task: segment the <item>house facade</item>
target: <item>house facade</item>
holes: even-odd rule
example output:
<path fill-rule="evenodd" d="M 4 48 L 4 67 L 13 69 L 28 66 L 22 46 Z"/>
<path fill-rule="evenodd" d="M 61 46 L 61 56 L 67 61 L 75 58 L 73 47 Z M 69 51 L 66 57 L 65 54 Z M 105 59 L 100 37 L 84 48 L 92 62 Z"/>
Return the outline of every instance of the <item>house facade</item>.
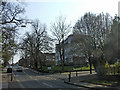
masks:
<path fill-rule="evenodd" d="M 55 53 L 44 53 L 45 59 L 45 65 L 47 66 L 56 65 Z"/>
<path fill-rule="evenodd" d="M 82 40 L 84 37 L 84 35 L 81 35 L 81 36 L 77 34 L 74 33 L 68 36 L 68 37 L 64 42 L 64 51 L 65 61 L 65 65 L 83 65 L 87 64 L 85 56 L 81 51 L 82 50 L 82 46 L 81 44 L 82 42 L 84 40 Z M 61 65 L 61 63 L 59 51 L 59 44 L 56 44 L 56 55 L 55 53 L 56 61 L 56 65 Z M 81 46 L 80 48 L 80 44 Z"/>

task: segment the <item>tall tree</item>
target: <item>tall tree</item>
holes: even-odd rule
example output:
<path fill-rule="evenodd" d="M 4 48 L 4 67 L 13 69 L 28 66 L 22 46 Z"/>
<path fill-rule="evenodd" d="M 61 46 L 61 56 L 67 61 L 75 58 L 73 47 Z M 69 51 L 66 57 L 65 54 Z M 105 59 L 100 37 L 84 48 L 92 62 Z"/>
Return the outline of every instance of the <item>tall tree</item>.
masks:
<path fill-rule="evenodd" d="M 119 56 L 120 50 L 120 42 L 119 41 L 120 37 L 119 33 L 120 35 L 120 18 L 116 16 L 115 17 L 113 20 L 113 23 L 111 29 L 111 30 L 107 36 L 107 38 L 105 40 L 105 45 L 104 50 L 105 56 L 107 60 L 109 63 L 110 64 L 112 64 L 116 62 L 116 59 L 120 59 L 120 54 Z"/>
<path fill-rule="evenodd" d="M 10 60 L 13 54 L 14 56 L 15 54 L 15 53 L 17 50 L 17 44 L 14 39 L 16 31 L 16 27 L 12 27 L 8 26 L 10 27 L 2 28 L 2 58 L 4 61 L 4 66 L 6 66 L 8 62 L 9 60 L 10 62 Z M 6 32 L 6 30 L 7 30 L 7 31 Z M 13 53 L 13 51 L 14 51 L 14 52 Z"/>
<path fill-rule="evenodd" d="M 35 44 L 36 42 L 35 46 L 35 50 L 36 58 L 35 56 L 36 60 L 35 63 L 36 65 L 34 66 L 37 66 L 37 62 L 40 57 L 41 56 L 40 52 L 41 54 L 43 50 L 43 52 L 48 51 L 49 51 L 53 48 L 49 45 L 51 44 L 51 40 L 46 31 L 46 25 L 42 25 L 37 19 L 35 22 L 34 21 L 32 25 L 33 29 L 33 33 L 35 40 Z M 43 64 L 42 60 L 39 60 L 40 62 L 41 70 L 42 68 L 42 64 Z"/>
<path fill-rule="evenodd" d="M 2 16 L 1 20 L 2 19 L 1 21 L 3 22 L 0 22 L 0 24 L 4 25 L 5 24 L 16 24 L 17 25 L 23 22 L 24 18 L 20 17 L 20 14 L 24 14 L 25 10 L 22 5 L 23 4 L 21 4 L 18 2 L 14 3 L 16 2 L 2 2 L 1 5 L 1 11 L 0 12 Z"/>
<path fill-rule="evenodd" d="M 109 32 L 111 28 L 111 22 L 112 20 L 109 14 L 104 15 L 103 13 L 98 14 L 100 15 L 93 14 L 89 12 L 90 13 L 86 13 L 82 18 L 81 16 L 81 19 L 76 22 L 78 23 L 76 23 L 74 28 L 74 32 L 77 32 L 75 31 L 79 32 L 80 35 L 84 35 L 87 37 L 84 37 L 83 48 L 83 50 L 82 50 L 84 54 L 85 56 L 86 54 L 86 59 L 87 57 L 90 65 L 90 73 L 92 73 L 92 62 L 95 68 L 97 72 L 98 71 L 99 74 L 102 74 L 102 71 L 100 70 L 104 69 L 100 67 L 103 66 L 104 66 L 105 59 L 103 60 L 104 55 L 103 53 L 104 41 L 106 37 L 107 32 Z M 92 59 L 95 58 L 97 59 Z M 99 61 L 98 59 L 99 57 Z M 100 58 L 101 57 L 103 58 Z"/>
<path fill-rule="evenodd" d="M 1 31 L 0 33 L 2 33 L 2 50 L 2 52 L 3 50 L 2 55 L 3 53 L 2 58 L 4 62 L 5 67 L 6 66 L 6 62 L 7 64 L 8 62 L 15 53 L 11 53 L 13 52 L 13 49 L 16 49 L 17 45 L 15 41 L 16 31 L 17 31 L 17 27 L 22 24 L 24 19 L 20 16 L 23 14 L 24 14 L 25 10 L 21 5 L 20 3 L 16 2 L 17 3 L 11 2 L 2 2 L 1 4 L 1 8 L 0 12 L 2 17 L 1 20 L 0 24 L 2 24 L 1 29 L 2 27 L 2 32 Z M 15 51 L 17 50 L 14 50 Z"/>
<path fill-rule="evenodd" d="M 31 58 L 34 64 L 34 66 L 37 70 L 38 68 L 38 67 L 39 62 L 41 67 L 40 68 L 42 71 L 43 62 L 44 64 L 43 59 L 44 55 L 41 53 L 47 52 L 51 52 L 52 50 L 52 40 L 48 35 L 46 30 L 47 30 L 46 26 L 45 25 L 40 23 L 39 20 L 36 20 L 32 22 L 32 30 L 33 30 L 30 35 L 28 32 L 26 35 L 26 37 L 21 44 L 21 49 L 24 50 L 24 53 L 28 52 L 27 55 L 27 56 Z M 30 60 L 29 62 L 31 62 Z"/>
<path fill-rule="evenodd" d="M 93 29 L 94 31 L 95 27 L 95 24 L 94 24 L 96 20 L 96 15 L 91 13 L 87 13 L 82 17 L 81 18 L 81 19 L 77 21 L 77 22 L 74 27 L 74 32 L 76 32 L 76 30 L 79 34 L 80 35 L 84 35 L 83 39 L 84 37 L 84 40 L 82 44 L 83 49 L 82 47 L 82 53 L 84 53 L 84 54 L 88 60 L 89 61 L 90 69 L 90 74 L 92 74 L 92 64 L 91 57 L 93 50 L 96 46 L 96 43 L 93 41 L 92 36 L 93 35 L 94 35 Z M 78 46 L 79 48 L 79 45 Z"/>
<path fill-rule="evenodd" d="M 57 44 L 59 44 L 59 55 L 62 67 L 63 72 L 64 70 L 64 64 L 65 60 L 64 51 L 64 41 L 65 39 L 68 35 L 70 31 L 70 24 L 67 24 L 66 22 L 66 18 L 65 18 L 61 16 L 59 16 L 57 20 L 57 21 L 54 22 L 51 26 L 51 31 L 53 35 L 53 37 Z"/>

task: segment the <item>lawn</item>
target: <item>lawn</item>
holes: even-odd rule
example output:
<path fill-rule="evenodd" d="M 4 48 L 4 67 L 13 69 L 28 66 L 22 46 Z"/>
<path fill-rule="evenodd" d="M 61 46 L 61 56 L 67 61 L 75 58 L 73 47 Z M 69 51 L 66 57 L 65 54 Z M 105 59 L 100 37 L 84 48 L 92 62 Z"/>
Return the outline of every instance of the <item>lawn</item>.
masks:
<path fill-rule="evenodd" d="M 85 67 L 76 68 L 73 70 L 90 70 L 90 66 L 87 67 L 83 66 Z M 92 65 L 92 70 L 94 70 L 94 67 Z"/>
<path fill-rule="evenodd" d="M 84 70 L 82 71 L 86 70 L 90 70 L 90 67 L 83 67 L 75 68 L 72 66 L 64 66 L 64 71 L 68 71 L 77 70 Z M 62 67 L 60 66 L 51 66 L 51 71 L 62 71 Z M 48 67 L 47 66 L 43 66 L 43 70 L 46 71 L 48 71 Z M 92 68 L 93 69 L 94 69 L 93 65 Z"/>
<path fill-rule="evenodd" d="M 88 70 L 89 72 L 90 68 L 89 66 L 87 67 L 83 66 L 85 67 L 80 67 L 76 68 L 73 66 L 64 66 L 64 71 L 69 71 L 78 70 L 87 71 Z M 42 69 L 43 67 L 43 71 L 59 71 L 57 72 L 62 71 L 62 66 L 43 66 Z M 51 70 L 48 70 L 48 67 L 51 67 Z M 94 67 L 92 66 L 93 71 L 94 69 Z M 40 68 L 40 66 L 37 67 Z M 32 67 L 33 69 L 33 66 Z"/>
<path fill-rule="evenodd" d="M 84 82 L 96 84 L 104 85 L 111 86 L 116 86 L 120 84 L 120 82 L 118 81 L 108 80 L 102 79 L 98 79 L 94 78 L 96 79 L 90 79 L 82 81 Z"/>
<path fill-rule="evenodd" d="M 51 66 L 51 71 L 61 71 L 62 69 L 62 67 L 60 66 Z M 73 66 L 64 66 L 64 71 L 69 71 L 73 70 Z M 43 70 L 46 71 L 48 71 L 48 67 L 47 66 L 43 66 Z"/>

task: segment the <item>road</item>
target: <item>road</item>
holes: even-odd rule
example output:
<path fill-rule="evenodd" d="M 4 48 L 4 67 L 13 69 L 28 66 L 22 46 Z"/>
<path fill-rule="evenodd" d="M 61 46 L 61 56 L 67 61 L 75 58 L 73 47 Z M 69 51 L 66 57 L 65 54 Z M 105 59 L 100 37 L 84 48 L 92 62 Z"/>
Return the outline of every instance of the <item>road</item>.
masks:
<path fill-rule="evenodd" d="M 81 88 L 83 90 L 89 90 L 86 88 L 80 87 L 72 85 L 71 85 L 64 83 L 64 80 L 62 79 L 66 78 L 67 75 L 65 74 L 42 74 L 44 73 L 37 74 L 31 71 L 27 68 L 24 68 L 23 72 L 18 72 L 14 71 L 15 77 L 17 81 L 18 82 L 20 87 L 17 88 Z"/>

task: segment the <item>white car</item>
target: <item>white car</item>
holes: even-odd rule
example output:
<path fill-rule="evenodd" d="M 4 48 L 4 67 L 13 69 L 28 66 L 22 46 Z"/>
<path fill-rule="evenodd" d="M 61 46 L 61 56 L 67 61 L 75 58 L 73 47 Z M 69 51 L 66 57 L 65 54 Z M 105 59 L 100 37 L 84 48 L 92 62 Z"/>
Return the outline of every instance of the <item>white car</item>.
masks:
<path fill-rule="evenodd" d="M 21 66 L 18 66 L 17 68 L 17 72 L 22 72 L 23 70 Z"/>

